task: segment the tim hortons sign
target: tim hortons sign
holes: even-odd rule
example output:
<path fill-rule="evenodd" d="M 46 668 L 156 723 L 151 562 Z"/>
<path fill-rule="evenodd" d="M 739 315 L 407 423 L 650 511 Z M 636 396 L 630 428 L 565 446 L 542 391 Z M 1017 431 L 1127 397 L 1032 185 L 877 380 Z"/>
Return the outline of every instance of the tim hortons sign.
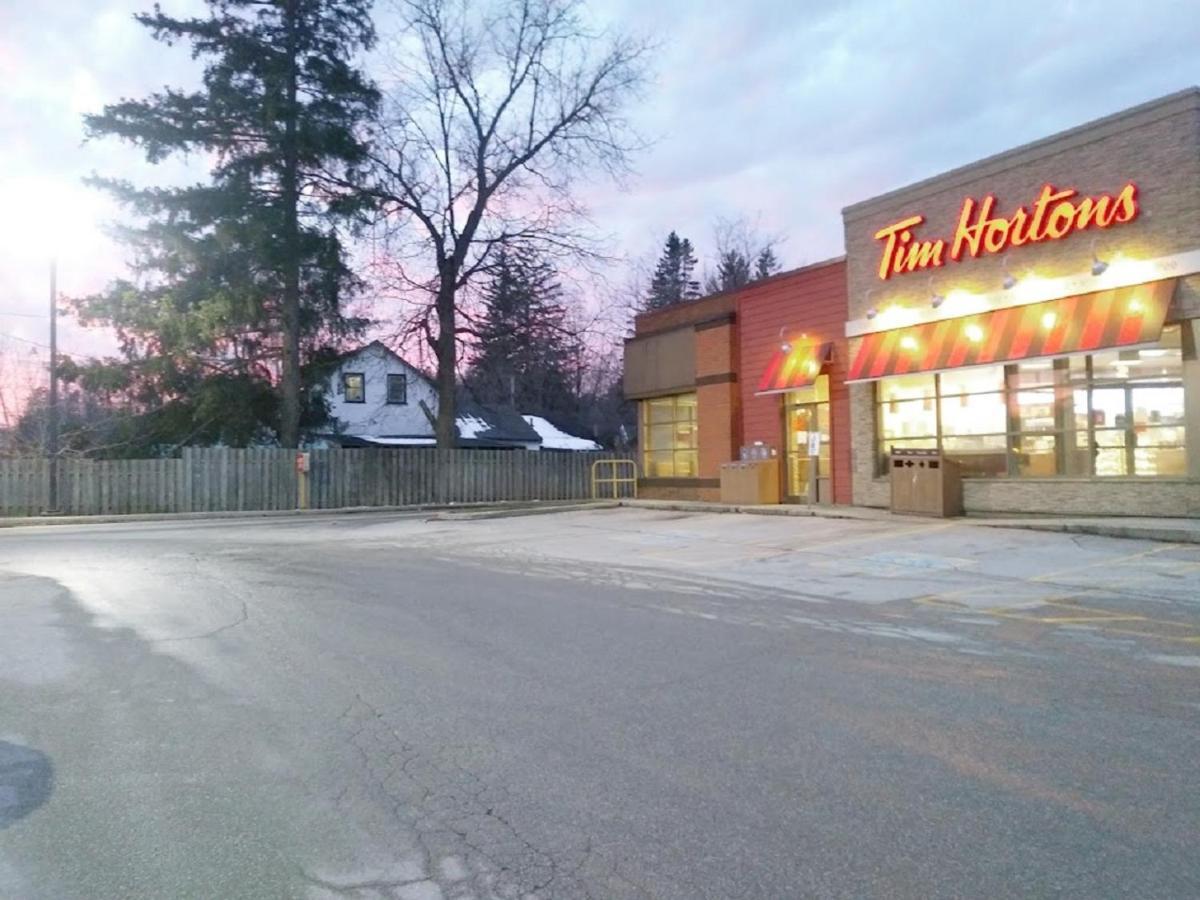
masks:
<path fill-rule="evenodd" d="M 1133 221 L 1140 214 L 1136 185 L 1130 181 L 1115 195 L 1081 196 L 1075 189 L 1058 189 L 1046 183 L 1032 206 L 1019 207 L 1006 217 L 995 214 L 996 196 L 989 194 L 979 201 L 969 197 L 963 200 L 956 230 L 951 239 L 922 240 L 914 238 L 913 230 L 925 221 L 924 215 L 911 216 L 879 230 L 873 237 L 884 243 L 879 268 L 879 278 L 885 280 L 892 276 L 943 266 L 947 260 L 960 261 L 964 254 L 974 258 L 1003 252 L 1013 247 L 1062 239 L 1076 232 L 1094 228 L 1103 229 Z"/>

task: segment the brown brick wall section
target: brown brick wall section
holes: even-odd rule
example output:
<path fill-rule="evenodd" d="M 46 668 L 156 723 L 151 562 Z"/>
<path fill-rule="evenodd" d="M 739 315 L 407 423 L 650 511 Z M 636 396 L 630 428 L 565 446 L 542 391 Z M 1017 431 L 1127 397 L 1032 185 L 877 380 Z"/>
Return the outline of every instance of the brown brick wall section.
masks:
<path fill-rule="evenodd" d="M 862 319 L 870 306 L 881 310 L 892 304 L 918 308 L 929 301 L 931 273 L 938 293 L 945 294 L 957 288 L 982 293 L 998 291 L 1006 268 L 1018 278 L 1030 273 L 1049 278 L 1085 274 L 1091 261 L 1091 241 L 1096 238 L 1099 256 L 1110 259 L 1118 252 L 1133 258 L 1151 258 L 1200 248 L 1200 92 L 1192 90 L 963 168 L 844 210 L 849 319 Z M 1090 230 L 1053 241 L 1010 249 L 1007 263 L 1002 255 L 965 256 L 940 268 L 880 280 L 877 273 L 882 246 L 873 236 L 878 229 L 911 215 L 923 215 L 926 221 L 913 232 L 917 239 L 946 238 L 948 254 L 963 198 L 996 195 L 995 215 L 1007 217 L 1019 206 L 1030 206 L 1045 183 L 1077 189 L 1083 195 L 1114 193 L 1131 180 L 1138 185 L 1141 214 L 1137 220 L 1102 231 Z M 1000 479 L 966 484 L 965 501 L 968 512 L 1055 512 L 1196 515 L 1195 490 L 1179 483 Z M 854 503 L 882 507 L 889 502 L 887 481 L 876 477 L 876 432 L 873 384 L 849 386 Z M 1200 278 L 1182 278 L 1176 300 L 1180 309 L 1195 310 L 1200 302 Z M 854 354 L 860 341 L 852 339 L 848 351 Z"/>
<path fill-rule="evenodd" d="M 674 501 L 690 501 L 719 502 L 720 496 L 719 488 L 675 487 L 645 487 L 639 486 L 638 495 L 639 499 L 648 499 Z"/>
<path fill-rule="evenodd" d="M 687 324 L 692 324 L 732 313 L 735 306 L 734 296 L 730 294 L 718 294 L 669 307 L 665 309 L 638 315 L 635 319 L 635 336 L 674 328 Z"/>
<path fill-rule="evenodd" d="M 780 328 L 791 341 L 806 333 L 810 339 L 834 342 L 833 358 L 826 370 L 830 376 L 831 428 L 834 503 L 852 503 L 849 396 L 844 382 L 847 360 L 844 330 L 847 312 L 845 261 L 839 259 L 801 269 L 743 289 L 738 298 L 738 342 L 741 371 L 739 389 L 742 407 L 742 443 L 763 442 L 783 452 L 782 395 L 754 396 L 758 381 L 780 344 Z"/>
<path fill-rule="evenodd" d="M 702 385 L 697 388 L 699 437 L 699 478 L 719 478 L 721 465 L 737 457 L 738 394 L 736 382 L 720 384 Z"/>
<path fill-rule="evenodd" d="M 736 372 L 737 362 L 737 352 L 735 326 L 732 322 L 708 327 L 700 327 L 695 332 L 695 375 L 696 379 Z"/>

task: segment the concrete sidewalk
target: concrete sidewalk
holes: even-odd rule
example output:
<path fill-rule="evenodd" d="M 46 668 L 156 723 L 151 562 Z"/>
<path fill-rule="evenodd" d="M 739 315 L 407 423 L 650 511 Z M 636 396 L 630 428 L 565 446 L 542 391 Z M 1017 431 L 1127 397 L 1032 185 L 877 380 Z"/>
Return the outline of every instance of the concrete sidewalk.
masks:
<path fill-rule="evenodd" d="M 507 502 L 416 506 L 352 507 L 334 509 L 234 511 L 83 516 L 0 517 L 0 529 L 16 527 L 233 519 L 243 520 L 387 513 L 443 520 L 473 520 L 611 508 L 618 506 L 700 513 L 738 513 L 762 516 L 815 517 L 849 520 L 889 522 L 909 526 L 923 518 L 896 514 L 884 509 L 848 506 L 764 505 L 731 505 L 712 502 L 634 499 L 588 501 Z M 967 516 L 954 521 L 968 525 L 1090 535 L 1176 543 L 1200 544 L 1200 518 L 1171 518 Z"/>
<path fill-rule="evenodd" d="M 990 516 L 968 516 L 955 520 L 963 524 L 980 526 L 1090 535 L 1180 543 L 1200 543 L 1200 518 L 1042 517 Z M 619 501 L 622 506 L 683 511 L 828 518 L 905 523 L 920 521 L 920 517 L 901 515 L 883 509 L 845 506 L 769 505 L 730 505 L 710 502 L 627 499 Z"/>

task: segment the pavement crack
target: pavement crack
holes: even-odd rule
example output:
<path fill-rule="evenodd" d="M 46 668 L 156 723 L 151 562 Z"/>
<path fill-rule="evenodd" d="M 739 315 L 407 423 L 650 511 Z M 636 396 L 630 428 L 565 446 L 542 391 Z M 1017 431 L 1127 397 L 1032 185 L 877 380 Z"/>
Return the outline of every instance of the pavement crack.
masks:
<path fill-rule="evenodd" d="M 233 629 L 247 622 L 249 618 L 248 606 L 246 601 L 242 599 L 240 613 L 235 619 L 221 626 L 199 634 L 156 639 L 153 643 L 168 643 L 201 640 L 213 637 L 219 634 Z"/>

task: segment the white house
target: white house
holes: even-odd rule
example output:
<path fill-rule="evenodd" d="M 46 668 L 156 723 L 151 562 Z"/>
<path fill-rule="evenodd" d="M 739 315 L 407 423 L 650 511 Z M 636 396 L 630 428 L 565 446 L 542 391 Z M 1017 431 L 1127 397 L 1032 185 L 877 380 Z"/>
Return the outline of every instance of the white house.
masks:
<path fill-rule="evenodd" d="M 377 340 L 343 356 L 325 386 L 332 418 L 329 433 L 313 436 L 311 444 L 330 446 L 433 446 L 436 442 L 433 422 L 439 406 L 435 384 L 423 373 Z M 465 398 L 460 400 L 456 423 L 459 446 L 481 448 L 587 450 L 601 449 L 595 442 L 567 434 L 543 418 L 535 416 L 521 416 L 507 410 L 486 407 Z"/>
<path fill-rule="evenodd" d="M 336 421 L 335 431 L 340 434 L 368 437 L 433 437 L 434 431 L 429 415 L 436 416 L 437 404 L 436 388 L 425 375 L 377 340 L 343 356 L 326 386 L 326 394 L 330 402 L 330 415 Z"/>

